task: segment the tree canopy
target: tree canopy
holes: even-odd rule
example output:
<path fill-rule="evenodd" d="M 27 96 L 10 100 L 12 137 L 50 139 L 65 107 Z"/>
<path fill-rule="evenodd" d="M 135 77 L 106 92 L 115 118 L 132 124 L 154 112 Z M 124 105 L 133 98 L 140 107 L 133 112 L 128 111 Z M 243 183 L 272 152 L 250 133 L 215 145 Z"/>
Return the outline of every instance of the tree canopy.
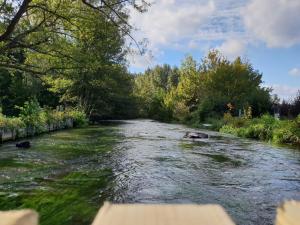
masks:
<path fill-rule="evenodd" d="M 132 111 L 133 106 L 127 110 L 121 110 L 135 104 L 131 93 L 133 82 L 127 71 L 125 57 L 129 49 L 128 40 L 135 43 L 139 48 L 139 44 L 131 35 L 132 26 L 128 22 L 128 6 L 142 13 L 149 4 L 144 1 L 137 2 L 129 0 L 114 0 L 110 1 L 98 0 L 77 0 L 73 1 L 59 0 L 44 1 L 38 0 L 22 0 L 16 1 L 0 0 L 0 69 L 2 92 L 0 99 L 4 113 L 11 115 L 16 115 L 20 112 L 16 106 L 21 106 L 28 100 L 36 97 L 41 105 L 53 107 L 59 105 L 80 107 L 88 114 L 97 113 L 104 117 L 110 114 L 127 114 L 123 112 Z"/>
<path fill-rule="evenodd" d="M 211 51 L 200 63 L 196 62 L 191 56 L 186 57 L 179 69 L 175 68 L 171 71 L 169 66 L 165 65 L 161 67 L 159 66 L 147 71 L 143 74 L 136 77 L 136 94 L 149 109 L 148 113 L 155 112 L 165 113 L 161 119 L 166 120 L 176 119 L 183 120 L 189 118 L 193 118 L 202 121 L 210 117 L 222 117 L 224 113 L 228 111 L 228 106 L 230 103 L 230 109 L 232 113 L 237 115 L 241 109 L 242 112 L 245 108 L 251 107 L 253 115 L 257 116 L 270 110 L 271 106 L 271 99 L 270 92 L 271 90 L 262 86 L 262 74 L 252 68 L 251 64 L 238 58 L 231 62 L 228 60 L 217 51 Z M 169 82 L 174 79 L 177 82 Z"/>

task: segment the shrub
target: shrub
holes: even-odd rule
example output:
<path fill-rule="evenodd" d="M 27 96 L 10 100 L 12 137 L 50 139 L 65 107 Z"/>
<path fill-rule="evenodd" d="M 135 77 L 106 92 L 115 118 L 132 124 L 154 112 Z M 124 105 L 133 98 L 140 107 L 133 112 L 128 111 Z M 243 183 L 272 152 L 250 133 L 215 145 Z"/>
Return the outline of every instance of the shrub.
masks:
<path fill-rule="evenodd" d="M 294 120 L 284 120 L 280 121 L 269 115 L 264 115 L 260 118 L 250 119 L 244 119 L 232 117 L 231 115 L 225 114 L 224 117 L 224 121 L 225 125 L 219 131 L 222 132 L 236 135 L 240 137 L 250 138 L 262 140 L 267 141 L 271 141 L 275 143 L 282 144 L 287 144 L 300 145 L 300 115 Z"/>
<path fill-rule="evenodd" d="M 220 132 L 225 133 L 236 135 L 237 135 L 237 129 L 234 127 L 230 125 L 225 125 L 221 127 Z"/>
<path fill-rule="evenodd" d="M 88 124 L 88 120 L 86 115 L 84 111 L 83 110 L 75 109 L 70 109 L 72 110 L 67 110 L 66 115 L 69 118 L 73 119 L 73 122 L 75 127 L 79 127 L 86 126 Z"/>
<path fill-rule="evenodd" d="M 23 107 L 18 107 L 20 110 L 20 117 L 24 124 L 25 124 L 27 132 L 27 135 L 34 135 L 35 133 L 43 131 L 45 128 L 45 121 L 43 120 L 44 118 L 42 115 L 42 109 L 36 99 L 33 99 L 33 100 L 26 102 L 25 103 Z"/>
<path fill-rule="evenodd" d="M 0 129 L 3 129 L 7 127 L 7 119 L 1 112 L 0 114 Z"/>
<path fill-rule="evenodd" d="M 218 131 L 223 127 L 225 123 L 223 119 L 211 118 L 207 118 L 209 119 L 206 119 L 205 123 L 210 124 L 211 124 L 211 127 L 208 127 L 213 130 Z"/>
<path fill-rule="evenodd" d="M 19 129 L 25 127 L 25 126 L 24 122 L 19 118 L 17 117 L 13 117 L 11 118 L 7 118 L 7 122 L 6 126 L 9 130 L 14 131 Z"/>
<path fill-rule="evenodd" d="M 47 124 L 48 128 L 49 130 L 51 125 L 52 124 L 56 122 L 55 111 L 54 111 L 49 108 L 44 108 L 43 112 L 41 116 L 43 117 L 43 121 Z"/>

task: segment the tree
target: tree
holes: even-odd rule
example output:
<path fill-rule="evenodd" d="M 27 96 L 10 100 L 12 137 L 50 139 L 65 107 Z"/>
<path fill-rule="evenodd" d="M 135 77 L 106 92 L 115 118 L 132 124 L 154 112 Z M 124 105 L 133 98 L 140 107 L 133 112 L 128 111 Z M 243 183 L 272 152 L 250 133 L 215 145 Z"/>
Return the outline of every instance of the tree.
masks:
<path fill-rule="evenodd" d="M 243 62 L 239 57 L 232 62 L 229 61 L 217 52 L 214 52 L 209 54 L 202 64 L 200 73 L 201 71 L 204 77 L 202 82 L 203 92 L 203 96 L 199 102 L 199 111 L 201 115 L 201 110 L 206 111 L 208 110 L 215 113 L 221 117 L 227 110 L 227 104 L 229 103 L 233 106 L 235 115 L 239 114 L 237 110 L 246 108 L 250 106 L 254 115 L 257 116 L 264 112 L 268 111 L 271 106 L 270 90 L 261 86 L 262 82 L 262 75 L 258 71 L 254 70 L 251 64 L 247 62 Z"/>
<path fill-rule="evenodd" d="M 168 65 L 163 65 L 161 66 L 157 66 L 151 69 L 147 69 L 144 74 L 136 75 L 135 79 L 135 83 L 133 91 L 139 102 L 140 114 L 143 117 L 148 117 L 153 118 L 159 120 L 167 121 L 172 119 L 172 112 L 171 105 L 168 105 L 168 99 L 167 94 L 177 86 L 179 78 L 179 72 L 178 68 L 174 67 L 173 68 Z"/>
<path fill-rule="evenodd" d="M 232 106 L 230 110 L 232 114 L 238 115 L 239 110 L 250 109 L 252 116 L 257 116 L 270 110 L 272 104 L 270 94 L 270 89 L 262 87 L 262 74 L 252 68 L 251 64 L 238 58 L 232 62 L 228 60 L 217 51 L 212 51 L 199 63 L 190 56 L 187 56 L 179 69 L 170 70 L 168 66 L 159 67 L 159 66 L 149 69 L 143 74 L 136 77 L 135 82 L 135 93 L 142 101 L 142 108 L 144 115 L 150 115 L 151 118 L 167 118 L 162 115 L 168 115 L 171 119 L 186 120 L 203 121 L 210 117 L 223 117 L 223 114 L 228 111 L 228 105 Z M 174 74 L 176 77 L 174 84 L 168 86 L 168 82 Z"/>
<path fill-rule="evenodd" d="M 65 58 L 76 61 L 70 54 L 69 48 L 72 46 L 77 37 L 73 33 L 80 31 L 83 27 L 78 24 L 78 20 L 90 20 L 91 13 L 97 14 L 102 16 L 125 35 L 138 45 L 137 41 L 130 34 L 132 27 L 127 21 L 128 16 L 125 8 L 130 5 L 140 12 L 144 12 L 146 8 L 149 4 L 143 0 L 138 4 L 131 0 L 126 0 L 122 1 L 116 0 L 109 1 L 101 0 L 90 1 L 86 0 L 69 1 L 57 0 L 46 1 L 40 0 L 0 0 L 0 67 L 4 68 L 24 71 L 36 74 L 45 74 L 55 71 L 61 72 L 65 70 L 75 69 L 62 63 L 59 65 L 48 67 L 44 64 L 38 64 L 28 59 L 25 63 L 21 63 L 15 60 L 12 54 L 22 51 L 26 53 L 26 58 L 28 53 L 37 53 L 42 54 L 53 60 L 58 61 Z M 78 15 L 82 15 L 80 19 Z M 94 21 L 98 18 L 94 17 Z"/>

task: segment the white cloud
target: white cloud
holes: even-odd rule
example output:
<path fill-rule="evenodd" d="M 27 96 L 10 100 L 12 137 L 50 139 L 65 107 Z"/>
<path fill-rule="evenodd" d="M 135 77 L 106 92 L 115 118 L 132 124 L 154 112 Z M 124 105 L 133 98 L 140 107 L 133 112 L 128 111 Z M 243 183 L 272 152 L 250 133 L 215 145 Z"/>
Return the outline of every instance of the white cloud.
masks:
<path fill-rule="evenodd" d="M 141 35 L 149 39 L 150 46 L 153 45 L 157 46 L 158 45 L 169 46 L 184 39 L 189 39 L 198 31 L 200 26 L 206 22 L 209 16 L 213 14 L 215 10 L 215 4 L 212 0 L 205 3 L 197 1 L 188 1 L 184 3 L 173 0 L 161 0 L 152 4 L 147 13 L 141 14 L 135 11 L 131 13 L 130 22 L 140 29 L 137 35 Z"/>
<path fill-rule="evenodd" d="M 242 12 L 244 19 L 245 25 L 249 33 L 253 35 L 257 38 L 265 42 L 268 47 L 290 47 L 296 44 L 300 44 L 300 22 L 299 18 L 300 6 L 300 0 L 252 0 L 245 8 Z"/>
<path fill-rule="evenodd" d="M 127 55 L 127 60 L 130 62 L 131 66 L 135 68 L 136 69 L 144 69 L 149 68 L 153 66 L 157 63 L 156 58 L 153 56 L 161 56 L 165 53 L 163 51 L 157 48 L 152 48 L 151 50 L 147 51 L 143 54 L 139 54 L 141 53 L 137 50 L 133 50 L 128 54 Z"/>
<path fill-rule="evenodd" d="M 290 75 L 295 76 L 300 76 L 300 68 L 294 68 L 290 70 L 289 73 Z"/>
<path fill-rule="evenodd" d="M 220 46 L 216 47 L 220 52 L 231 60 L 235 59 L 236 57 L 241 56 L 243 55 L 246 49 L 246 45 L 242 40 L 234 39 L 229 39 L 222 43 Z"/>
<path fill-rule="evenodd" d="M 294 98 L 296 96 L 299 89 L 297 88 L 286 85 L 272 84 L 274 85 L 267 85 L 267 86 L 272 88 L 273 90 L 273 94 L 277 94 L 281 99 L 289 100 Z"/>
<path fill-rule="evenodd" d="M 240 14 L 240 10 L 248 0 L 228 0 L 225 2 L 222 0 L 170 0 L 156 0 L 146 13 L 141 14 L 133 10 L 131 12 L 130 23 L 134 25 L 137 29 L 133 35 L 138 40 L 145 38 L 149 39 L 147 49 L 151 50 L 158 49 L 163 49 L 167 48 L 187 53 L 192 50 L 196 50 L 204 52 L 208 49 L 212 47 L 211 41 L 223 41 L 231 39 L 246 39 Z M 229 52 L 228 47 L 226 52 L 231 56 L 241 52 L 243 47 L 240 45 L 235 47 L 235 52 Z M 232 44 L 233 42 L 227 41 L 226 44 Z M 222 48 L 226 48 L 225 43 Z"/>
<path fill-rule="evenodd" d="M 217 48 L 225 54 L 228 58 L 232 59 L 245 53 L 248 47 L 264 42 L 269 48 L 278 47 L 290 47 L 300 43 L 300 22 L 299 18 L 300 6 L 300 0 L 197 0 L 151 0 L 155 1 L 146 13 L 141 13 L 131 10 L 129 22 L 138 29 L 132 34 L 138 41 L 146 37 L 148 41 L 147 49 L 156 52 L 162 49 L 167 52 L 170 49 L 181 52 L 184 54 L 193 51 L 200 51 L 205 53 L 208 48 Z M 145 62 L 139 65 L 147 65 L 147 60 L 140 59 Z M 154 54 L 154 61 L 158 55 Z"/>

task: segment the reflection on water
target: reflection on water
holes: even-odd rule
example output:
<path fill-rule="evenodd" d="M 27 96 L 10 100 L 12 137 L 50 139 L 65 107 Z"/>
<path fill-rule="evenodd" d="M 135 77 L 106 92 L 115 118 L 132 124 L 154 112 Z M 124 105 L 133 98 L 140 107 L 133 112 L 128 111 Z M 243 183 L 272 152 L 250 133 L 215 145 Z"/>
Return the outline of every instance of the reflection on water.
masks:
<path fill-rule="evenodd" d="M 168 124 L 147 120 L 134 120 L 128 121 L 109 122 L 103 126 L 59 132 L 33 139 L 33 148 L 26 150 L 15 149 L 13 142 L 0 147 L 0 209 L 32 207 L 38 210 L 42 215 L 42 224 L 89 224 L 100 205 L 105 199 L 116 202 L 139 203 L 215 203 L 223 205 L 236 222 L 241 225 L 260 224 L 272 224 L 274 219 L 276 206 L 285 199 L 300 199 L 300 151 L 290 149 L 276 148 L 265 144 L 218 134 L 210 131 L 210 138 L 199 141 L 191 141 L 183 138 L 185 132 L 192 130 L 181 125 Z"/>

